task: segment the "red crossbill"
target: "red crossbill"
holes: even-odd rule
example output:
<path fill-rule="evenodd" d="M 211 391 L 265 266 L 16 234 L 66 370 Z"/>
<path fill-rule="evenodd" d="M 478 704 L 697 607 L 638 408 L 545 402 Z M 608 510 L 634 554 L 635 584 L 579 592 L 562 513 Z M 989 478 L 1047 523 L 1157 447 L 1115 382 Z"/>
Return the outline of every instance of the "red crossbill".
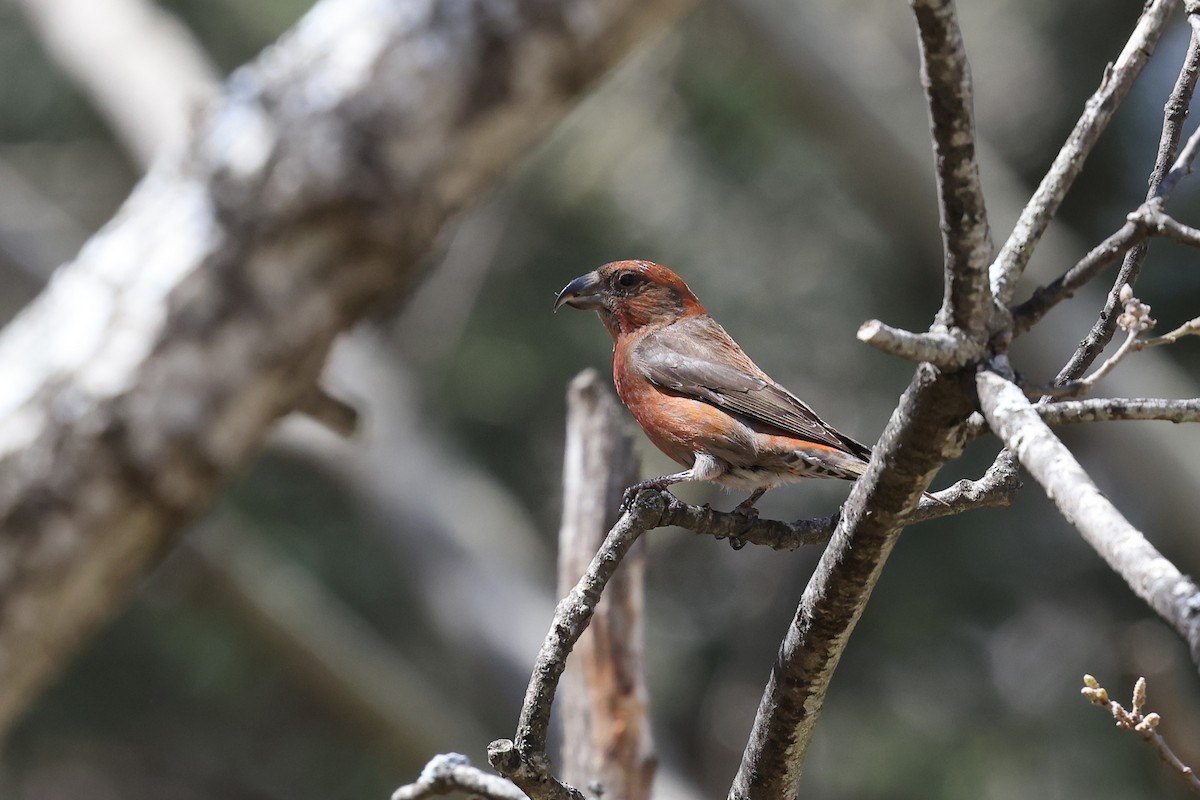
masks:
<path fill-rule="evenodd" d="M 572 280 L 556 297 L 554 310 L 564 305 L 597 312 L 614 341 L 613 375 L 617 394 L 652 442 L 686 470 L 645 480 L 629 488 L 626 500 L 643 487 L 661 490 L 683 481 L 714 481 L 726 487 L 753 491 L 735 510 L 747 513 L 766 491 L 782 484 L 809 478 L 857 479 L 864 472 L 872 450 L 825 423 L 811 408 L 761 370 L 711 316 L 682 279 L 666 267 L 647 261 L 618 261 Z"/>

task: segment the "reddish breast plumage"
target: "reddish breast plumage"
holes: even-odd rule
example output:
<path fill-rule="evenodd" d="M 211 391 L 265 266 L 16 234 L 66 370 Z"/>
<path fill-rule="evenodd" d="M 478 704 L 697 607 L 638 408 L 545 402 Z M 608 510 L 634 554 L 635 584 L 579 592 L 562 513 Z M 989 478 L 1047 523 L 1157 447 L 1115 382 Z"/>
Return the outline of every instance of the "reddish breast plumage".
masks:
<path fill-rule="evenodd" d="M 737 508 L 749 509 L 766 490 L 783 483 L 810 477 L 854 479 L 863 473 L 871 450 L 824 423 L 814 411 L 762 371 L 707 312 L 682 279 L 664 266 L 644 261 L 612 262 L 569 283 L 557 297 L 555 309 L 565 304 L 597 311 L 614 341 L 614 381 L 618 394 L 652 442 L 686 470 L 641 482 L 630 489 L 663 488 L 685 480 L 712 480 L 731 487 L 753 490 L 751 496 Z"/>

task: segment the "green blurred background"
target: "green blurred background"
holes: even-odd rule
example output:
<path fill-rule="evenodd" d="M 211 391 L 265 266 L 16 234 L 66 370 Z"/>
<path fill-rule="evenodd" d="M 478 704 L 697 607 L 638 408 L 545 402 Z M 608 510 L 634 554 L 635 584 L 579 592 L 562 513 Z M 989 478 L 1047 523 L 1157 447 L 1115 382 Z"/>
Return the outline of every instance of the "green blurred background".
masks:
<path fill-rule="evenodd" d="M 439 266 L 408 307 L 364 325 L 338 345 L 328 371 L 331 387 L 360 404 L 366 422 L 359 438 L 345 442 L 303 420 L 287 420 L 263 452 L 10 735 L 0 756 L 0 796 L 22 800 L 382 798 L 415 776 L 430 754 L 457 749 L 481 765 L 488 740 L 512 734 L 528 671 L 551 614 L 566 384 L 583 367 L 609 370 L 608 335 L 591 315 L 549 312 L 554 293 L 571 278 L 611 259 L 645 257 L 674 267 L 756 361 L 845 432 L 873 442 L 913 368 L 856 342 L 855 329 L 869 317 L 922 330 L 940 303 L 940 245 L 913 25 L 906 4 L 729 0 L 707 3 L 623 65 L 461 225 Z M 1077 692 L 1086 671 L 1124 700 L 1136 676 L 1145 675 L 1165 733 L 1188 763 L 1200 764 L 1200 683 L 1182 642 L 1113 575 L 1030 483 L 1011 510 L 984 510 L 905 532 L 836 675 L 803 778 L 802 793 L 827 798 L 1075 798 L 1184 797 L 1185 787 L 1136 736 L 1120 732 Z M 649 534 L 647 657 L 662 798 L 723 796 L 735 770 L 774 654 L 818 554 L 742 549 L 672 529 Z M 0 309 L 10 317 L 120 204 L 140 172 L 88 102 L 50 61 L 12 0 L 0 5 Z M 1140 5 L 1110 0 L 968 0 L 959 8 L 975 80 L 985 188 L 1000 241 L 1134 24 Z M 1063 432 L 1099 484 L 1184 572 L 1198 571 L 1200 433 L 1164 423 L 1128 423 Z M 1187 43 L 1187 25 L 1178 18 L 1102 142 L 1032 267 L 1028 286 L 1049 280 L 1116 227 L 1143 198 L 1166 99 Z M 304 1 L 172 0 L 161 5 L 180 16 L 224 72 L 250 60 L 309 8 Z M 1155 242 L 1139 292 L 1166 330 L 1200 313 L 1200 276 L 1194 252 Z M 1102 384 L 1099 394 L 1196 396 L 1197 344 L 1187 342 L 1134 357 Z M 1057 311 L 1015 348 L 1015 366 L 1033 380 L 1049 380 L 1090 326 L 1100 302 L 1092 291 Z M 761 504 L 764 516 L 796 518 L 833 512 L 848 487 L 821 483 L 771 492 Z M 984 438 L 935 480 L 935 489 L 983 472 L 998 447 Z M 1186 223 L 1200 219 L 1200 190 L 1189 181 L 1176 194 L 1171 210 Z M 679 496 L 730 508 L 734 497 L 687 485 Z M 648 475 L 671 468 L 639 438 Z"/>

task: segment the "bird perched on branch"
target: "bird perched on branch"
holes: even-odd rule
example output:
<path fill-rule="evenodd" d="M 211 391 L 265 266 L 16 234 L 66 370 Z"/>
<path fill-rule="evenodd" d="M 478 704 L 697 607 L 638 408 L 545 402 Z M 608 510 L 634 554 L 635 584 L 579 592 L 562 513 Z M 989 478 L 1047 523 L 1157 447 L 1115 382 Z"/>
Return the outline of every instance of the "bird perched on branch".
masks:
<path fill-rule="evenodd" d="M 597 312 L 614 340 L 613 375 L 617 393 L 652 442 L 686 470 L 639 482 L 626 491 L 626 503 L 642 488 L 663 489 L 683 481 L 714 481 L 729 488 L 751 490 L 751 495 L 734 509 L 747 514 L 766 491 L 782 484 L 809 478 L 855 479 L 864 473 L 872 450 L 826 424 L 811 408 L 761 370 L 711 316 L 682 279 L 668 268 L 649 261 L 614 261 L 568 283 L 555 299 L 554 311 L 565 305 Z"/>

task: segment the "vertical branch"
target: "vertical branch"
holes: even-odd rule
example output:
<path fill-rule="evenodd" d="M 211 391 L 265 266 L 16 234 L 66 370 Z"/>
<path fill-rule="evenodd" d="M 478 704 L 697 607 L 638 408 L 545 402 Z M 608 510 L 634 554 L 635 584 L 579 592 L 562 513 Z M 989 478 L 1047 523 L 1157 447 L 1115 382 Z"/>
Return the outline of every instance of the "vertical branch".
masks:
<path fill-rule="evenodd" d="M 563 677 L 560 704 L 563 736 L 561 773 L 565 782 L 578 787 L 602 786 L 604 796 L 633 800 L 648 800 L 656 765 L 647 715 L 648 694 L 644 674 L 643 609 L 644 545 L 639 542 L 630 550 L 620 571 L 612 577 L 587 632 L 576 645 L 572 660 Z M 576 376 L 569 389 L 564 474 L 564 508 L 559 540 L 559 596 L 565 596 L 579 579 L 616 520 L 624 488 L 638 480 L 638 466 L 629 435 L 623 431 L 616 405 L 593 369 Z"/>
<path fill-rule="evenodd" d="M 937 174 L 937 183 L 945 264 L 945 294 L 941 316 L 945 323 L 977 335 L 984 333 L 992 305 L 987 269 L 992 253 L 992 243 L 976 157 L 971 77 L 953 0 L 914 0 L 912 4 L 918 27 L 921 52 L 921 76 L 928 104 Z"/>
<path fill-rule="evenodd" d="M 1133 33 L 1115 63 L 1107 70 L 1099 88 L 1088 100 L 1084 111 L 1033 196 L 1022 211 L 1014 228 L 990 269 L 993 292 L 999 303 L 1006 305 L 1011 301 L 1016 285 L 1040 239 L 1083 166 L 1094 145 L 1152 54 L 1175 4 L 1174 0 L 1152 0 L 1146 6 Z"/>
<path fill-rule="evenodd" d="M 806 753 L 835 669 L 894 544 L 934 472 L 957 450 L 952 431 L 972 412 L 960 371 L 942 374 L 923 364 L 897 407 L 876 448 L 867 471 L 852 490 L 832 540 L 806 588 L 796 614 L 783 641 L 756 716 L 753 729 L 729 795 L 730 800 L 753 800 L 795 796 Z M 936 161 L 946 279 L 945 299 L 940 321 L 980 338 L 987 334 L 993 304 L 986 272 L 992 246 L 975 154 L 970 74 L 952 0 L 913 0 L 921 44 L 922 76 L 928 98 Z"/>

